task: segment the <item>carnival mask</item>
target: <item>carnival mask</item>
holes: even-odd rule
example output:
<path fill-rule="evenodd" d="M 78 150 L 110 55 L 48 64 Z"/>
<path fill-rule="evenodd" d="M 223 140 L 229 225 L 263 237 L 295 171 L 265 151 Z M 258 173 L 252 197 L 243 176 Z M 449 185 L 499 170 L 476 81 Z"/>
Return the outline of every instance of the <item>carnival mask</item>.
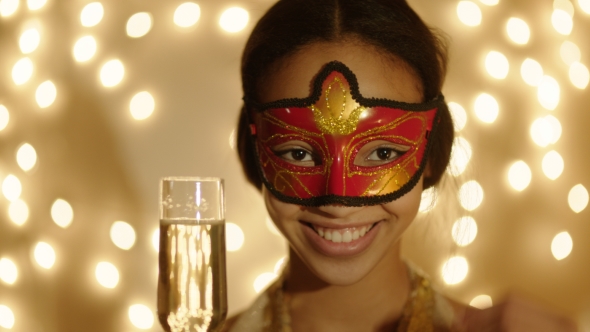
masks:
<path fill-rule="evenodd" d="M 356 77 L 350 69 L 340 62 L 334 61 L 325 65 L 314 81 L 312 94 L 307 98 L 284 99 L 264 104 L 247 103 L 250 112 L 252 138 L 257 152 L 257 161 L 260 175 L 265 185 L 276 197 L 284 202 L 308 206 L 317 206 L 333 204 L 356 206 L 381 204 L 395 200 L 411 190 L 418 182 L 424 170 L 431 142 L 429 138 L 436 129 L 438 109 L 445 103 L 442 95 L 432 101 L 424 103 L 409 103 L 377 98 L 366 98 L 360 94 Z"/>

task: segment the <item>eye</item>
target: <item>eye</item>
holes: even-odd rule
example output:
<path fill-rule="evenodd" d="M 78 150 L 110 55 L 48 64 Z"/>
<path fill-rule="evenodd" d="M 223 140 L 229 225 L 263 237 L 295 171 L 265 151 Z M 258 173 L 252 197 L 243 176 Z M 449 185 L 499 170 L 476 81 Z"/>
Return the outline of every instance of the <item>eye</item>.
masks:
<path fill-rule="evenodd" d="M 383 165 L 401 157 L 406 152 L 411 148 L 409 146 L 398 144 L 383 140 L 376 140 L 368 143 L 361 147 L 357 153 L 353 164 L 360 166 L 371 167 Z"/>
<path fill-rule="evenodd" d="M 371 153 L 366 159 L 368 160 L 375 161 L 390 161 L 395 159 L 401 155 L 400 151 L 394 150 L 393 148 L 389 148 L 381 147 L 383 148 L 378 148 Z"/>
<path fill-rule="evenodd" d="M 271 148 L 275 154 L 277 156 L 289 163 L 299 166 L 311 167 L 316 165 L 321 164 L 316 155 L 311 145 L 305 142 L 301 141 L 291 141 L 275 146 Z"/>
<path fill-rule="evenodd" d="M 276 152 L 279 156 L 286 160 L 302 162 L 309 161 L 313 161 L 311 153 L 303 149 L 293 149 L 289 150 L 285 150 Z"/>

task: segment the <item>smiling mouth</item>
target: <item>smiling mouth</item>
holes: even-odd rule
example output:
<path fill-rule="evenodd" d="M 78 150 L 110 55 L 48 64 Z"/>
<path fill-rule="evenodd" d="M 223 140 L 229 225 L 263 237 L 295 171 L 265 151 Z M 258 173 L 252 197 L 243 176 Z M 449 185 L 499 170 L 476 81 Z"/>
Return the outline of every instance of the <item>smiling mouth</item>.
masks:
<path fill-rule="evenodd" d="M 321 227 L 315 225 L 310 223 L 304 223 L 309 227 L 315 231 L 319 236 L 326 240 L 336 243 L 348 243 L 363 237 L 376 225 L 380 222 L 375 222 L 375 223 L 368 225 L 356 227 L 352 227 L 340 229 Z"/>

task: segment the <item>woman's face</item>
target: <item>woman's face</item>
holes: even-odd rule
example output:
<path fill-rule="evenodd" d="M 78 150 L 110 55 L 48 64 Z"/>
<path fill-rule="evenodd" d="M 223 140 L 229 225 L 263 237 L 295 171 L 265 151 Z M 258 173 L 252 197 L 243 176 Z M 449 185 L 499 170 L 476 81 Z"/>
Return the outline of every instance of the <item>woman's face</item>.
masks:
<path fill-rule="evenodd" d="M 423 187 L 421 177 L 418 184 L 409 192 L 397 200 L 381 205 L 354 207 L 335 205 L 307 207 L 282 202 L 264 187 L 263 194 L 270 216 L 289 242 L 291 247 L 314 274 L 325 282 L 335 285 L 349 285 L 357 282 L 371 272 L 387 264 L 398 255 L 398 241 L 417 213 Z M 411 103 L 422 103 L 422 89 L 420 80 L 404 61 L 381 57 L 373 47 L 357 43 L 317 43 L 305 48 L 281 62 L 261 84 L 259 97 L 263 103 L 288 98 L 304 98 L 309 96 L 313 78 L 326 63 L 335 60 L 344 63 L 356 74 L 361 94 L 367 97 L 383 98 Z M 369 146 L 370 151 L 365 151 L 366 158 L 357 162 L 387 162 L 391 157 L 391 153 L 400 147 L 387 147 L 384 142 Z M 311 148 L 298 141 L 286 143 L 293 152 L 284 154 L 285 159 L 294 163 L 305 162 L 305 151 Z M 275 148 L 282 151 L 283 146 Z"/>

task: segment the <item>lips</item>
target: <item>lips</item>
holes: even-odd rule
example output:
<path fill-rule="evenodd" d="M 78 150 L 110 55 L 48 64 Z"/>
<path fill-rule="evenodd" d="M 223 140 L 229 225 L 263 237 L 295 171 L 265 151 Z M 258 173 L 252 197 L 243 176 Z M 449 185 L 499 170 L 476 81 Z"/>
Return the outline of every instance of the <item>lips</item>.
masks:
<path fill-rule="evenodd" d="M 371 224 L 367 224 L 359 226 L 337 228 L 323 227 L 307 222 L 301 222 L 303 232 L 306 237 L 314 248 L 326 256 L 339 257 L 353 256 L 359 254 L 369 247 L 375 238 L 381 226 L 381 221 Z"/>

